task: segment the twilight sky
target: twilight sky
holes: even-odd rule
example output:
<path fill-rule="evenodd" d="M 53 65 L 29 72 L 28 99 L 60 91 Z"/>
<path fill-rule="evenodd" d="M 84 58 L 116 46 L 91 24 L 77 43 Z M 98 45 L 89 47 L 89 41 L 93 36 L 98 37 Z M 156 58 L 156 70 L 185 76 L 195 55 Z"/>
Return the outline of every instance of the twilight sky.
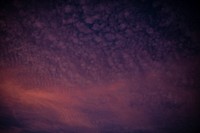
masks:
<path fill-rule="evenodd" d="M 34 0 L 0 0 L 0 132 L 3 133 L 175 133 L 179 132 L 184 133 L 194 132 L 200 122 L 199 115 L 199 85 L 200 45 L 199 35 L 200 33 L 200 18 L 198 12 L 199 5 L 192 1 L 175 1 L 171 0 L 167 1 L 161 0 L 42 0 L 38 1 Z"/>

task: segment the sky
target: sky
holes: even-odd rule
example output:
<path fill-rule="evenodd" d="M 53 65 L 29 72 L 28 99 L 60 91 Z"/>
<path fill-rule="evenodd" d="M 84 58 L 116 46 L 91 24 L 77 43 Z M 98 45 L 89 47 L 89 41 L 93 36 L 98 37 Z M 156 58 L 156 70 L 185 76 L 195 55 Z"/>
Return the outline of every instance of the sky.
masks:
<path fill-rule="evenodd" d="M 0 133 L 7 133 L 126 133 L 173 133 L 180 132 L 184 133 L 193 132 L 198 129 L 199 117 L 199 74 L 200 56 L 199 37 L 200 29 L 199 24 L 200 19 L 198 13 L 199 5 L 193 1 L 135 0 L 78 0 L 74 1 L 70 0 L 48 0 L 39 1 L 31 0 L 27 1 L 23 0 L 0 0 Z"/>

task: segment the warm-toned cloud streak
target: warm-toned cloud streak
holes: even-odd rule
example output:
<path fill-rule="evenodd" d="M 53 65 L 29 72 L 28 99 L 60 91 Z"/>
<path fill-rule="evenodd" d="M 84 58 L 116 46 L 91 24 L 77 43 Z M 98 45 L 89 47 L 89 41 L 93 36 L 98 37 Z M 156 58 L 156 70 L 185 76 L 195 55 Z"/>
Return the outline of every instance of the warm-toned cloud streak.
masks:
<path fill-rule="evenodd" d="M 7 76 L 6 76 L 2 74 L 1 77 L 7 77 L 2 81 L 1 86 L 1 95 L 3 96 L 3 100 L 4 104 L 6 104 L 13 113 L 12 115 L 18 119 L 24 119 L 28 120 L 24 123 L 33 128 L 40 129 L 40 128 L 45 129 L 51 128 L 53 126 L 49 123 L 45 124 L 45 120 L 55 123 L 60 123 L 68 125 L 68 126 L 87 127 L 87 128 L 91 126 L 91 124 L 88 119 L 79 109 L 80 106 L 84 106 L 81 102 L 80 98 L 82 98 L 84 94 L 79 94 L 75 92 L 67 91 L 65 90 L 69 90 L 71 89 L 62 88 L 58 86 L 53 88 L 29 88 L 19 83 L 21 82 L 15 82 L 18 81 L 14 79 L 11 77 L 16 74 L 11 73 L 12 76 Z M 32 118 L 37 120 L 33 121 L 32 122 Z M 9 75 L 9 73 L 5 73 L 7 74 Z M 28 77 L 26 78 L 30 78 L 32 77 Z"/>
<path fill-rule="evenodd" d="M 170 66 L 164 70 L 154 68 L 159 64 L 153 64 L 151 69 L 140 75 L 133 77 L 129 77 L 108 82 L 105 81 L 100 84 L 91 84 L 84 87 L 76 85 L 70 87 L 64 79 L 61 79 L 51 86 L 41 87 L 36 88 L 25 85 L 26 80 L 22 81 L 18 80 L 17 77 L 18 73 L 24 73 L 22 68 L 16 69 L 1 70 L 1 90 L 2 101 L 5 106 L 7 106 L 11 116 L 23 123 L 25 129 L 21 130 L 34 131 L 45 131 L 49 132 L 52 130 L 57 130 L 64 127 L 70 127 L 65 131 L 92 132 L 99 132 L 104 129 L 105 131 L 114 130 L 123 130 L 125 131 L 138 129 L 143 130 L 154 131 L 157 126 L 157 121 L 163 120 L 173 124 L 173 118 L 178 120 L 181 118 L 186 119 L 196 117 L 198 101 L 198 95 L 196 90 L 187 90 L 187 88 L 181 87 L 182 83 L 173 83 L 174 79 L 178 82 L 181 77 L 180 72 L 184 72 L 183 76 L 191 73 L 190 69 L 192 66 L 195 70 L 198 64 L 193 61 L 187 61 L 187 65 L 184 66 L 180 63 L 164 64 Z M 32 78 L 38 78 L 36 77 L 23 77 L 29 82 Z M 126 129 L 115 128 L 116 125 L 123 127 Z M 166 123 L 161 122 L 161 126 Z M 108 125 L 110 129 L 106 129 Z M 159 118 L 156 117 L 160 114 Z M 189 115 L 186 113 L 192 113 Z M 41 82 L 46 82 L 45 80 Z"/>

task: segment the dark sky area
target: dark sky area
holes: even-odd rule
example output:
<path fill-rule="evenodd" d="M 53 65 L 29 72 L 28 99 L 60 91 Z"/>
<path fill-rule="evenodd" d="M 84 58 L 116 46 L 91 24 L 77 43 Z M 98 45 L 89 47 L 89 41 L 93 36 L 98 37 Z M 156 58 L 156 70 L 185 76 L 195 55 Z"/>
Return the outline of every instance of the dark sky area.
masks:
<path fill-rule="evenodd" d="M 199 69 L 200 65 L 200 26 L 199 5 L 196 1 L 162 0 L 0 0 L 0 133 L 190 133 L 197 132 L 198 126 L 200 122 L 199 115 L 199 77 L 200 73 Z"/>

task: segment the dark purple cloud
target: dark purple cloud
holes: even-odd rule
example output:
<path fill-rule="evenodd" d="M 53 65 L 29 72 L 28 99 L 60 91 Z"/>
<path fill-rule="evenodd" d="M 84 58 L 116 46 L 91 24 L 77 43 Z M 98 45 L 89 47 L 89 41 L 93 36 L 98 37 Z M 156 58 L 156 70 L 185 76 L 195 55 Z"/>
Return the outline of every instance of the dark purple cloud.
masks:
<path fill-rule="evenodd" d="M 107 132 L 112 133 L 121 132 L 163 133 L 174 132 L 191 132 L 197 127 L 199 112 L 197 108 L 199 104 L 199 90 L 198 79 L 199 72 L 198 68 L 199 64 L 199 18 L 196 12 L 197 6 L 191 2 L 163 2 L 155 0 L 148 1 L 144 0 L 104 1 L 94 1 L 90 0 L 70 1 L 16 1 L 18 0 L 9 1 L 1 0 L 0 17 L 0 114 L 0 132 L 32 133 L 41 132 L 45 133 L 58 132 Z"/>

